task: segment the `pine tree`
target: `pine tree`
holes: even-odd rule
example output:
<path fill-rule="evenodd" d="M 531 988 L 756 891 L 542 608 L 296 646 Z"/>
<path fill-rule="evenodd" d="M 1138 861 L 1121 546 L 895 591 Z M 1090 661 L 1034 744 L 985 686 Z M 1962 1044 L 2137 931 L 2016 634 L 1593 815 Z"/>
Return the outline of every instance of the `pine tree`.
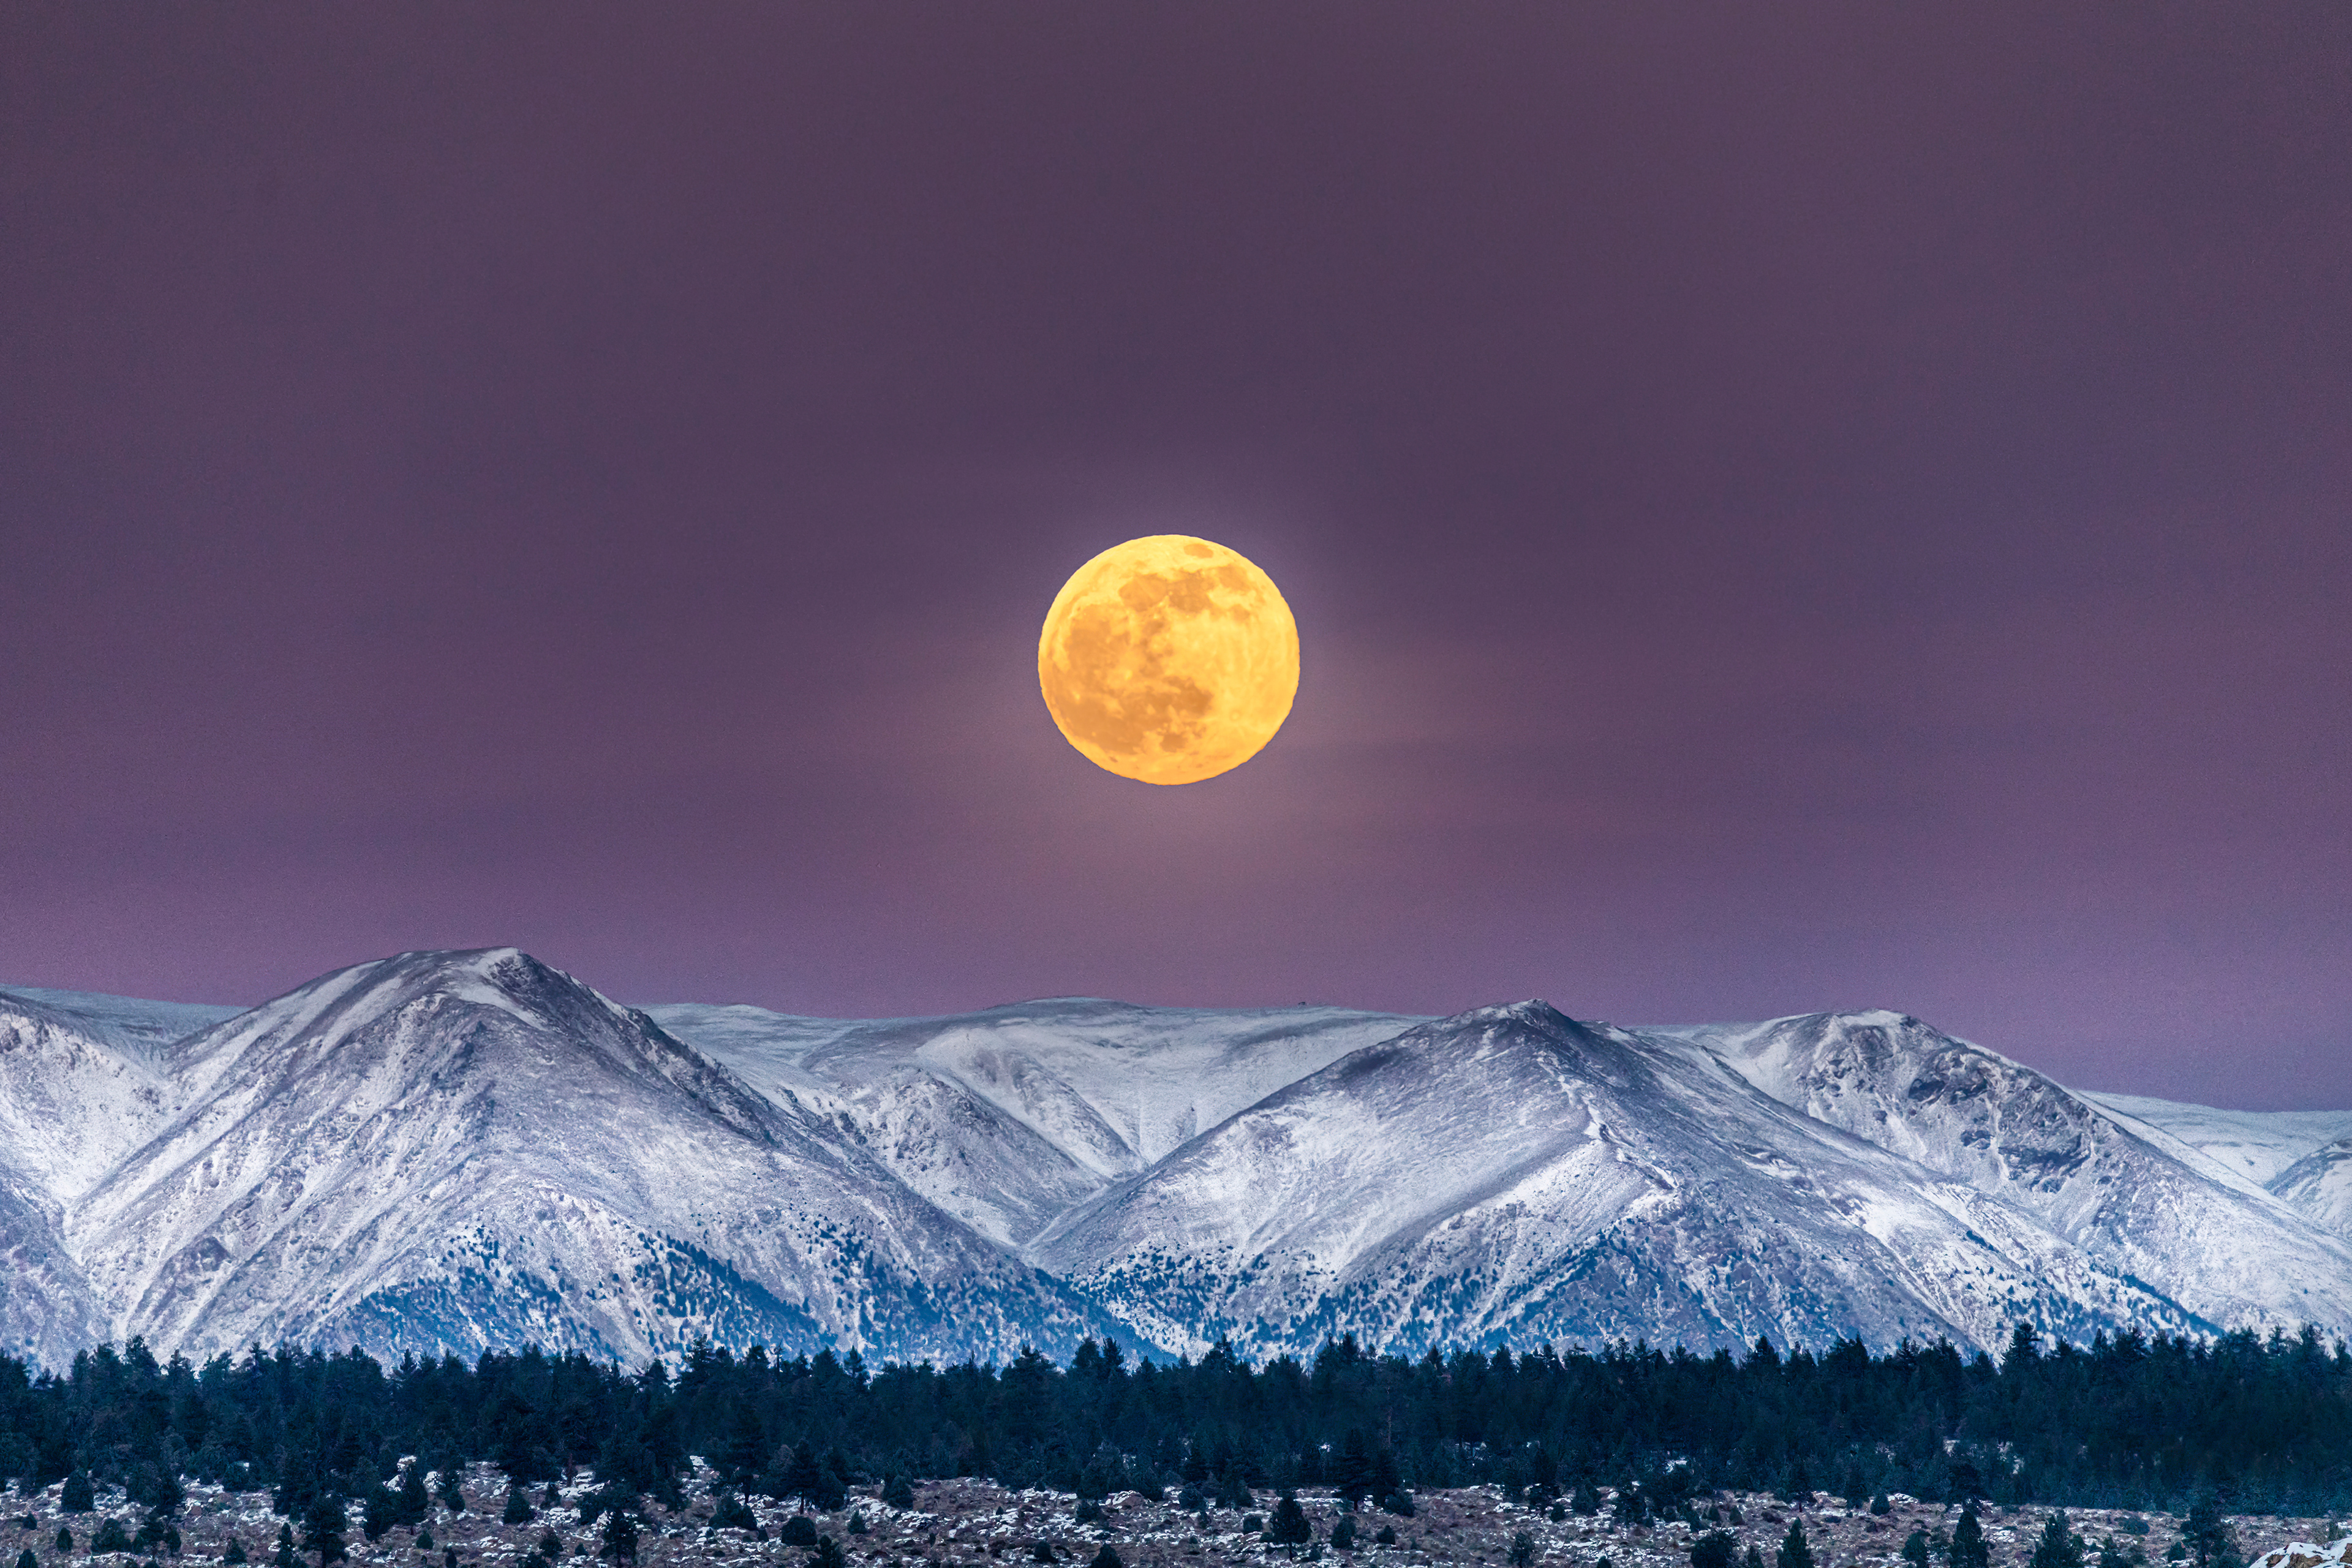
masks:
<path fill-rule="evenodd" d="M 808 1560 L 808 1568 L 846 1568 L 845 1557 L 840 1547 L 829 1534 L 820 1536 L 814 1551 Z"/>
<path fill-rule="evenodd" d="M 1090 1562 L 1088 1568 L 1125 1568 L 1122 1560 L 1110 1544 L 1107 1542 L 1102 1545 Z"/>
<path fill-rule="evenodd" d="M 21 1551 L 16 1563 L 16 1568 L 37 1568 L 37 1560 L 35 1553 L 28 1548 Z"/>
<path fill-rule="evenodd" d="M 430 1496 L 417 1465 L 412 1460 L 400 1465 L 396 1521 L 414 1530 L 429 1519 L 431 1506 Z"/>
<path fill-rule="evenodd" d="M 2145 1549 L 2135 1542 L 2127 1547 L 2119 1544 L 2112 1535 L 2103 1540 L 2096 1561 L 2097 1568 L 2147 1568 Z"/>
<path fill-rule="evenodd" d="M 1776 1568 L 1814 1568 L 1813 1559 L 1802 1528 L 1801 1521 L 1792 1521 L 1785 1536 L 1776 1553 Z"/>
<path fill-rule="evenodd" d="M 530 1522 L 535 1516 L 535 1512 L 522 1489 L 517 1485 L 509 1484 L 501 1517 L 501 1523 L 510 1526 Z"/>
<path fill-rule="evenodd" d="M 78 1468 L 67 1478 L 63 1487 L 60 1503 L 61 1511 L 70 1514 L 85 1514 L 93 1510 L 95 1506 L 94 1489 L 88 1473 Z"/>
<path fill-rule="evenodd" d="M 1736 1538 L 1724 1530 L 1716 1529 L 1694 1539 L 1689 1551 L 1689 1559 L 1693 1568 L 1730 1568 L 1738 1543 Z"/>
<path fill-rule="evenodd" d="M 782 1495 L 799 1498 L 813 1503 L 830 1490 L 830 1484 L 809 1443 L 803 1441 L 794 1446 L 782 1478 Z"/>
<path fill-rule="evenodd" d="M 401 1505 L 398 1494 L 377 1483 L 369 1487 L 364 1494 L 362 1514 L 362 1532 L 370 1543 L 379 1542 L 395 1521 Z"/>
<path fill-rule="evenodd" d="M 1292 1546 L 1307 1543 L 1312 1538 L 1312 1528 L 1297 1500 L 1294 1492 L 1286 1489 L 1281 1495 L 1267 1531 L 1267 1539 L 1275 1543 Z"/>
<path fill-rule="evenodd" d="M 119 1520 L 110 1516 L 104 1519 L 90 1542 L 90 1551 L 94 1555 L 116 1552 L 130 1552 L 132 1548 L 131 1540 Z"/>
<path fill-rule="evenodd" d="M 1915 1528 L 1905 1541 L 1901 1553 L 1903 1561 L 1912 1568 L 1930 1568 L 1930 1550 L 1927 1535 L 1924 1529 Z"/>
<path fill-rule="evenodd" d="M 1949 1547 L 1948 1568 L 1989 1568 L 1990 1556 L 1972 1498 L 1965 1502 Z"/>
<path fill-rule="evenodd" d="M 1530 1532 L 1524 1530 L 1514 1533 L 1507 1554 L 1512 1568 L 1530 1568 L 1536 1557 L 1536 1544 Z"/>
<path fill-rule="evenodd" d="M 894 1472 L 885 1483 L 880 1495 L 880 1500 L 888 1507 L 898 1510 L 911 1510 L 915 1505 L 915 1495 L 911 1485 L 903 1473 Z"/>
<path fill-rule="evenodd" d="M 814 1547 L 819 1535 L 814 1520 L 804 1514 L 795 1514 L 784 1521 L 780 1530 L 778 1539 L 784 1545 Z"/>
<path fill-rule="evenodd" d="M 1341 1452 L 1335 1458 L 1330 1479 L 1339 1495 L 1347 1500 L 1351 1508 L 1361 1505 L 1374 1492 L 1374 1462 L 1366 1435 L 1360 1427 L 1352 1427 L 1346 1434 Z"/>
<path fill-rule="evenodd" d="M 1356 1543 L 1357 1532 L 1353 1514 L 1342 1513 L 1330 1531 L 1328 1541 L 1334 1550 L 1345 1552 L 1353 1550 Z"/>
<path fill-rule="evenodd" d="M 299 1560 L 290 1524 L 281 1523 L 273 1557 L 273 1568 L 299 1568 Z"/>
<path fill-rule="evenodd" d="M 246 1563 L 248 1559 L 241 1542 L 233 1537 L 227 1541 L 223 1559 L 224 1563 L 234 1568 Z"/>
<path fill-rule="evenodd" d="M 1751 1542 L 1748 1546 L 1742 1560 L 1742 1568 L 1765 1568 L 1764 1561 L 1759 1546 Z"/>
<path fill-rule="evenodd" d="M 349 1555 L 341 1532 L 347 1524 L 345 1506 L 340 1499 L 322 1492 L 304 1513 L 301 1552 L 319 1553 L 318 1568 L 328 1568 L 332 1563 L 348 1561 Z"/>
<path fill-rule="evenodd" d="M 635 1560 L 640 1533 L 633 1510 L 615 1508 L 607 1516 L 599 1552 L 599 1557 L 633 1563 Z"/>
<path fill-rule="evenodd" d="M 2243 1560 L 2233 1531 L 2221 1516 L 2213 1493 L 2203 1490 L 2194 1500 L 2183 1524 L 2182 1538 L 2197 1568 L 2242 1568 Z"/>
<path fill-rule="evenodd" d="M 60 1526 L 53 1543 L 55 1550 L 60 1553 L 70 1553 L 74 1548 L 73 1538 L 69 1528 Z"/>
<path fill-rule="evenodd" d="M 2084 1548 L 2080 1539 L 2072 1532 L 2063 1510 L 2053 1510 L 2045 1522 L 2043 1531 L 2031 1560 L 2031 1568 L 2084 1568 Z"/>
<path fill-rule="evenodd" d="M 770 1449 L 757 1410 L 747 1402 L 735 1405 L 727 1419 L 726 1433 L 717 1461 L 723 1476 L 740 1486 L 747 1484 L 765 1469 Z"/>

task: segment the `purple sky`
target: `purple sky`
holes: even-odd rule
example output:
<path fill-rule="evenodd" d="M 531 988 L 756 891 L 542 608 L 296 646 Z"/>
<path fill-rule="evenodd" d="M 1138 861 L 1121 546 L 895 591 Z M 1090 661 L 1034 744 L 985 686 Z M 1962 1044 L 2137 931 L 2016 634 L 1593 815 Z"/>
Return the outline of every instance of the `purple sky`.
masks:
<path fill-rule="evenodd" d="M 1870 1005 L 1901 1007 L 2076 1083 L 2259 1108 L 2352 1103 L 2352 8 L 2266 5 L 877 5 L 7 6 L 0 16 L 0 978 L 236 1003 L 398 949 L 515 942 L 623 999 L 738 1001 L 828 1015 L 949 1011 L 1051 993 L 1213 1005 L 1320 1001 L 1431 1012 L 1541 994 L 1580 1017 L 1681 1022 Z M 1100 773 L 1058 738 L 1034 686 L 1036 627 L 1066 574 L 1108 543 L 1156 531 L 1211 535 L 1265 566 L 1297 613 L 1306 673 L 1288 728 L 1237 773 L 1170 791 Z"/>

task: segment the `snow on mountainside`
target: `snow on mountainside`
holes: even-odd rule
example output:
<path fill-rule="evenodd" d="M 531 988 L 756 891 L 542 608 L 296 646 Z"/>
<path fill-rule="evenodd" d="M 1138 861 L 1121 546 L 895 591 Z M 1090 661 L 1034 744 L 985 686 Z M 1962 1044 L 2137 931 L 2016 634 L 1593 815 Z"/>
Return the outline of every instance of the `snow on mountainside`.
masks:
<path fill-rule="evenodd" d="M 2095 1091 L 2076 1091 L 2079 1097 L 2171 1136 L 2253 1184 L 2267 1186 L 2290 1166 L 2323 1146 L 2352 1136 L 2352 1111 L 2246 1111 L 2206 1107 L 2151 1098 Z"/>
<path fill-rule="evenodd" d="M 1532 1002 L 1437 1021 L 1354 1054 L 1263 1101 L 1061 1221 L 1028 1250 L 1157 1342 L 1195 1348 L 1223 1333 L 1254 1352 L 1299 1351 L 1349 1330 L 1392 1348 L 1643 1337 L 1698 1346 L 1854 1336 L 1883 1345 L 1907 1335 L 1994 1345 L 2021 1317 L 2076 1337 L 2121 1322 L 2171 1331 L 2199 1326 L 2193 1313 L 2097 1263 L 2015 1206 L 1801 1114 L 1686 1046 L 1570 1020 Z"/>
<path fill-rule="evenodd" d="M 67 1234 L 121 1337 L 139 1332 L 159 1350 L 211 1351 L 285 1339 L 396 1353 L 541 1343 L 633 1360 L 681 1347 L 694 1333 L 806 1350 L 831 1340 L 909 1356 L 1006 1355 L 1026 1339 L 1066 1349 L 1096 1324 L 1083 1304 L 903 1188 L 840 1128 L 771 1102 L 651 1023 L 515 951 L 409 954 L 342 971 L 178 1043 L 171 1053 L 188 1106 L 72 1207 Z"/>
<path fill-rule="evenodd" d="M 2095 1263 L 2229 1327 L 2319 1317 L 2352 1273 L 2352 1247 L 2242 1177 L 2182 1161 L 2143 1128 L 2003 1056 L 1943 1035 L 1906 1015 L 1874 1013 L 1797 1016 L 1754 1026 L 1658 1031 L 1699 1046 L 1778 1100 L 2026 1211 Z"/>
<path fill-rule="evenodd" d="M 118 1000 L 25 988 L 0 992 L 0 1349 L 47 1362 L 60 1360 L 103 1332 L 104 1314 L 65 1237 L 64 1210 L 173 1109 L 174 1090 L 158 1054 L 176 1035 L 210 1019 L 208 1008 L 176 1014 L 168 1005 L 91 1005 Z"/>
<path fill-rule="evenodd" d="M 2282 1201 L 2314 1222 L 2347 1237 L 2352 1237 L 2352 1138 L 2336 1141 L 2303 1157 L 2270 1181 L 2268 1189 Z"/>
<path fill-rule="evenodd" d="M 1760 1024 L 1631 1030 L 1574 1022 L 1539 1002 L 1427 1020 L 1328 1008 L 1198 1012 L 1062 998 L 937 1019 L 825 1020 L 691 1004 L 630 1011 L 513 949 L 406 954 L 343 970 L 245 1013 L 22 989 L 0 993 L 0 1348 L 54 1363 L 97 1338 L 131 1335 L 193 1355 L 281 1340 L 395 1355 L 545 1343 L 635 1361 L 709 1336 L 800 1351 L 837 1342 L 885 1357 L 1003 1358 L 1026 1342 L 1056 1354 L 1118 1323 L 1167 1351 L 1231 1337 L 1251 1354 L 1307 1350 L 1349 1329 L 1381 1347 L 1646 1337 L 1656 1343 L 1936 1337 L 1996 1349 L 2020 1318 L 2078 1341 L 2103 1327 L 2193 1331 L 2302 1323 L 2352 1335 L 2352 1118 L 2298 1112 L 2267 1119 L 2071 1092 L 2017 1064 L 1895 1014 L 1819 1015 Z"/>
<path fill-rule="evenodd" d="M 164 1058 L 173 1041 L 235 1009 L 188 1008 L 25 988 L 0 992 L 0 1159 L 12 1157 L 62 1203 L 78 1197 L 177 1110 L 178 1093 Z"/>
<path fill-rule="evenodd" d="M 1249 1104 L 1363 1045 L 1391 1037 L 1418 1019 L 1313 1006 L 1260 1010 L 1155 1009 L 1095 999 L 1067 998 L 1026 1003 L 960 1016 L 871 1021 L 795 1018 L 750 1007 L 651 1006 L 647 1015 L 780 1101 L 820 1107 L 859 1126 L 875 1154 L 916 1190 L 1002 1244 L 1017 1245 L 1113 1180 L 1134 1173 Z"/>

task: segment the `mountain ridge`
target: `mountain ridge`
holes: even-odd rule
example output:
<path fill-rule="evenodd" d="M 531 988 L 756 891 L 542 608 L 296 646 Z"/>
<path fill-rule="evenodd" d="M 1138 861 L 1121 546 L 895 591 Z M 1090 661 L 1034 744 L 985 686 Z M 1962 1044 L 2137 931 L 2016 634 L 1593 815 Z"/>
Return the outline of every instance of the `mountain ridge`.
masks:
<path fill-rule="evenodd" d="M 2065 1335 L 2300 1326 L 2352 1335 L 2352 1155 L 2294 1141 L 2331 1130 L 2322 1112 L 2274 1126 L 2213 1112 L 2281 1163 L 2267 1184 L 2132 1108 L 2114 1106 L 1894 1011 L 1800 1015 L 1759 1024 L 1617 1027 L 1525 1001 L 1433 1019 L 1338 1008 L 1153 1009 L 1097 998 L 1053 998 L 928 1019 L 825 1020 L 696 1003 L 625 1007 L 515 949 L 409 953 L 346 967 L 243 1012 L 0 988 L 0 1245 L 16 1292 L 0 1295 L 0 1342 L 46 1362 L 102 1336 L 197 1353 L 271 1338 L 432 1354 L 539 1343 L 634 1360 L 680 1350 L 695 1335 L 789 1351 L 835 1344 L 887 1357 L 1003 1360 L 1025 1342 L 1060 1353 L 1107 1331 L 1190 1354 L 1223 1337 L 1251 1354 L 1305 1352 L 1337 1331 L 1391 1348 L 1630 1338 L 1693 1343 L 1939 1337 L 1996 1349 L 2015 1320 Z"/>

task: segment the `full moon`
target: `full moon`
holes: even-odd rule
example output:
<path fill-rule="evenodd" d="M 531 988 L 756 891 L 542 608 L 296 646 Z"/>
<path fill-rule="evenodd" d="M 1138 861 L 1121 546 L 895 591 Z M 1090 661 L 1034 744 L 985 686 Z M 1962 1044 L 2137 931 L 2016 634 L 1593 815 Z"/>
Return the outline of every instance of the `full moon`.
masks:
<path fill-rule="evenodd" d="M 1293 614 L 1267 574 L 1240 553 L 1211 541 L 1184 535 L 1156 535 L 1128 541 L 1097 555 L 1075 572 L 1055 598 L 1039 639 L 1038 669 L 1045 701 L 1061 732 L 1076 750 L 1110 773 L 1160 785 L 1187 784 L 1225 773 L 1254 756 L 1278 731 L 1291 709 L 1299 676 L 1299 643 Z"/>

